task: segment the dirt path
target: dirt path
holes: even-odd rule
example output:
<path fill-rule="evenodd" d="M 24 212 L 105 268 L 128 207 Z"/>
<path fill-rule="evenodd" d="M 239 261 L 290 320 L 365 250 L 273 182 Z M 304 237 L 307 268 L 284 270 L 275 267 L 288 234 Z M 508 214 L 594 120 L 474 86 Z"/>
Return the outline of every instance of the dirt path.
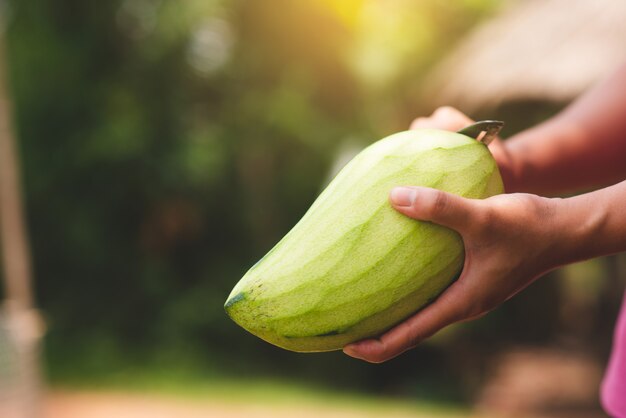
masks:
<path fill-rule="evenodd" d="M 320 418 L 377 418 L 381 416 L 381 410 L 371 411 L 352 408 L 348 405 L 272 405 L 233 403 L 227 401 L 203 400 L 188 400 L 145 394 L 130 394 L 110 392 L 90 392 L 54 391 L 47 394 L 44 404 L 44 418 L 194 418 Z M 431 413 L 423 415 L 415 411 L 390 411 L 383 415 L 388 418 L 421 418 L 432 417 Z M 460 415 L 436 415 L 442 418 L 464 418 Z"/>

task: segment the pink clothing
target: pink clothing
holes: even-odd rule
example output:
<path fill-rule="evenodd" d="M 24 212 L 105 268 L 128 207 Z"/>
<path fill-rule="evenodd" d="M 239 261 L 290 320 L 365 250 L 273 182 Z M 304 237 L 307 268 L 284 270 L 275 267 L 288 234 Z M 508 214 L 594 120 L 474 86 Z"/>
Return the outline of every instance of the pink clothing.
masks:
<path fill-rule="evenodd" d="M 618 418 L 626 418 L 626 294 L 624 299 L 615 329 L 612 352 L 602 386 L 601 391 L 601 398 L 602 404 L 605 410 L 611 417 Z"/>

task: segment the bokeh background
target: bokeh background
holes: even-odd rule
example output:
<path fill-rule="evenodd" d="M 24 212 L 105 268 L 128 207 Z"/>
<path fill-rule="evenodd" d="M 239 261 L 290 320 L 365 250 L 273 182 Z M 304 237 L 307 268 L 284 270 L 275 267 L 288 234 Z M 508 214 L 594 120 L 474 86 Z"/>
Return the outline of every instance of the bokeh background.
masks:
<path fill-rule="evenodd" d="M 7 0 L 0 2 L 8 86 L 20 159 L 25 212 L 31 245 L 36 305 L 44 318 L 42 408 L 49 417 L 95 416 L 107 407 L 110 416 L 238 416 L 320 416 L 536 416 L 601 417 L 596 392 L 608 354 L 612 327 L 622 294 L 626 269 L 619 255 L 557 270 L 482 320 L 450 328 L 401 357 L 381 365 L 366 364 L 337 353 L 297 354 L 275 348 L 246 333 L 227 318 L 222 305 L 235 282 L 296 223 L 339 167 L 363 147 L 384 136 L 407 128 L 411 120 L 443 104 L 457 105 L 473 117 L 506 120 L 505 138 L 554 114 L 626 58 L 621 44 L 625 35 L 609 23 L 626 17 L 621 1 L 570 1 L 410 0 L 184 0 Z M 13 354 L 10 331 L 0 332 L 0 371 L 6 394 L 10 392 Z"/>

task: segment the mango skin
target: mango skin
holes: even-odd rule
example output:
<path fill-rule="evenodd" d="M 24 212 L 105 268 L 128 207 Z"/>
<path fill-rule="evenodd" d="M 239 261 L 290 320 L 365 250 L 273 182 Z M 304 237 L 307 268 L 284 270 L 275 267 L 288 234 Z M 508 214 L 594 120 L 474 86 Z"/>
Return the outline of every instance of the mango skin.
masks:
<path fill-rule="evenodd" d="M 372 144 L 348 163 L 316 200 L 301 220 L 271 251 L 249 270 L 233 289 L 225 305 L 225 310 L 234 321 L 253 334 L 274 345 L 296 352 L 336 351 L 349 343 L 382 333 L 428 304 L 459 276 L 464 261 L 464 247 L 461 237 L 454 231 L 432 223 L 413 220 L 395 211 L 388 201 L 389 191 L 397 185 L 415 185 L 435 188 L 469 198 L 485 198 L 503 192 L 502 181 L 495 161 L 485 145 L 461 134 L 439 130 L 424 129 L 397 133 Z"/>

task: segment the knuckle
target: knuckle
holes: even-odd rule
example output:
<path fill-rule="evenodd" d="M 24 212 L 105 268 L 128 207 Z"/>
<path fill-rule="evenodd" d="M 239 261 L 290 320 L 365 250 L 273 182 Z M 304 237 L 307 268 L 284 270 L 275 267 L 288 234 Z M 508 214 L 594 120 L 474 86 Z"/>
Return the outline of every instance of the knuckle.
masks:
<path fill-rule="evenodd" d="M 501 207 L 502 211 L 506 209 L 512 213 L 514 212 L 525 218 L 529 225 L 533 225 L 537 219 L 549 219 L 554 215 L 555 211 L 554 199 L 545 198 L 537 195 L 519 193 L 517 194 L 510 195 L 513 199 L 513 206 Z"/>
<path fill-rule="evenodd" d="M 437 190 L 434 194 L 431 209 L 433 213 L 440 213 L 445 211 L 448 207 L 449 201 L 449 197 L 447 193 Z"/>
<path fill-rule="evenodd" d="M 537 195 L 524 193 L 516 193 L 516 194 L 509 195 L 514 199 L 515 203 L 525 208 L 530 210 L 537 211 L 541 210 L 545 199 Z"/>
<path fill-rule="evenodd" d="M 434 219 L 439 219 L 445 216 L 445 212 L 448 208 L 449 204 L 449 196 L 444 192 L 439 190 L 434 189 L 430 190 L 419 190 L 412 206 L 410 209 L 411 213 L 425 220 L 431 221 Z"/>
<path fill-rule="evenodd" d="M 500 232 L 508 230 L 508 220 L 511 216 L 510 205 L 508 201 L 508 197 L 496 196 L 497 197 L 477 201 L 478 209 L 474 212 L 470 230 L 476 238 L 487 240 L 491 237 L 496 235 Z"/>
<path fill-rule="evenodd" d="M 397 328 L 401 337 L 400 343 L 393 348 L 397 351 L 399 347 L 406 347 L 412 344 L 416 340 L 417 336 L 417 329 L 413 326 L 410 325 L 408 321 L 405 321 L 399 324 Z M 392 351 L 391 349 L 387 352 Z M 389 346 L 386 347 L 389 348 Z"/>
<path fill-rule="evenodd" d="M 477 228 L 482 230 L 487 228 L 495 222 L 497 218 L 497 210 L 491 205 L 484 205 L 484 203 L 476 213 L 473 222 Z"/>
<path fill-rule="evenodd" d="M 530 203 L 534 209 L 536 216 L 542 219 L 547 219 L 554 215 L 555 209 L 555 205 L 553 205 L 554 200 L 544 198 L 539 196 L 533 195 L 526 195 L 530 197 Z"/>

